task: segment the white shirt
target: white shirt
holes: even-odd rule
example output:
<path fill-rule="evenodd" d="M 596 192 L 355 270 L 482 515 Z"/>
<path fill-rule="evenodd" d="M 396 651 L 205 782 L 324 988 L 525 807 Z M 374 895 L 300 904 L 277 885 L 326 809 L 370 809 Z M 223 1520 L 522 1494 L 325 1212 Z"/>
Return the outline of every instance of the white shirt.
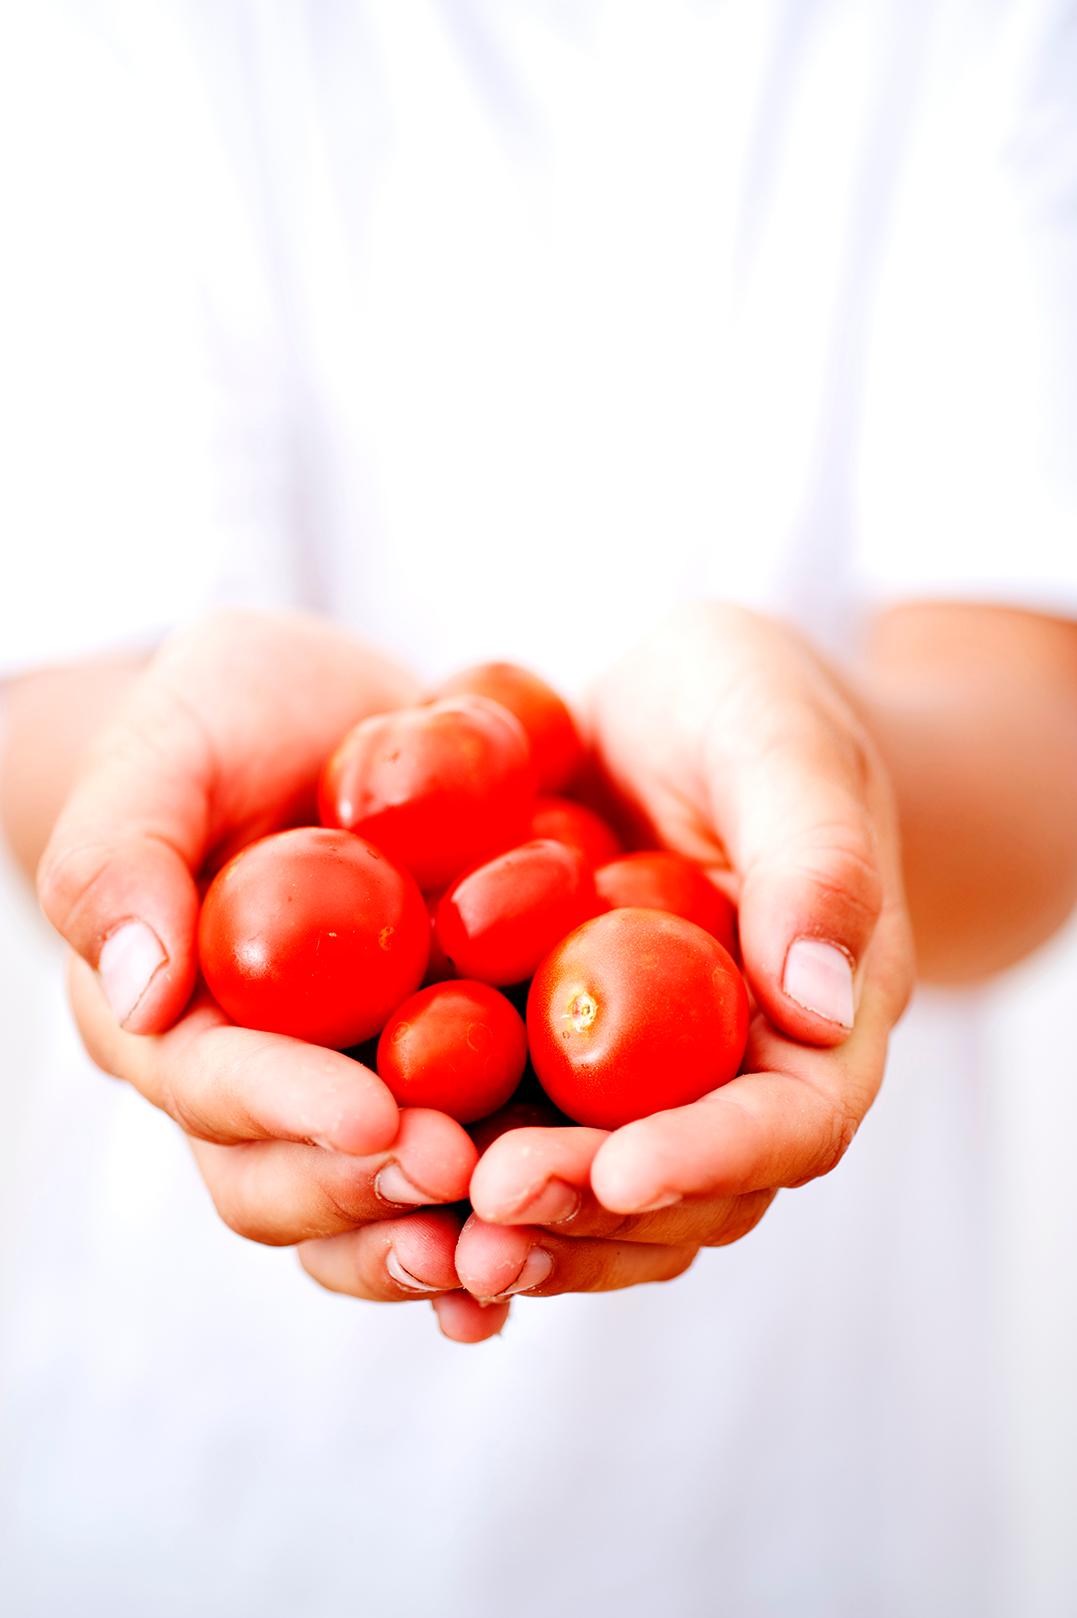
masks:
<path fill-rule="evenodd" d="M 12 454 L 0 511 L 16 543 L 0 608 L 0 659 L 6 669 L 140 640 L 216 600 L 296 601 L 327 610 L 430 672 L 506 652 L 575 689 L 677 599 L 711 592 L 769 606 L 841 646 L 875 599 L 953 592 L 1072 610 L 1077 333 L 1066 273 L 1075 256 L 1074 34 L 1064 6 L 947 4 L 409 3 L 142 7 L 114 2 L 2 21 L 0 162 L 17 232 L 0 330 L 10 362 L 0 417 Z M 837 1175 L 780 1199 L 758 1232 L 669 1287 L 518 1305 L 504 1341 L 473 1352 L 443 1345 L 422 1308 L 374 1308 L 320 1295 L 287 1256 L 242 1245 L 216 1222 L 177 1133 L 130 1093 L 86 1076 L 53 989 L 42 987 L 19 1195 L 26 1231 L 12 1257 L 7 1367 L 15 1482 L 4 1554 L 19 1613 L 493 1614 L 568 1611 L 871 1618 L 1030 1612 L 1007 1506 L 990 1096 L 976 1008 L 923 1001 L 899 1032 L 885 1092 Z"/>

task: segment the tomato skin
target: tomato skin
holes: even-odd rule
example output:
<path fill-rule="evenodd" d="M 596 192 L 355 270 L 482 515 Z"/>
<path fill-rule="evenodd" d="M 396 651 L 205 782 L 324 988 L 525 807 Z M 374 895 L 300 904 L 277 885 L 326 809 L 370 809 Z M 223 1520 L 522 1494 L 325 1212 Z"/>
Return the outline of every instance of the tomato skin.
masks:
<path fill-rule="evenodd" d="M 462 696 L 365 719 L 346 736 L 324 767 L 319 789 L 319 810 L 322 823 L 358 832 L 410 870 L 425 891 L 444 886 L 463 870 L 525 835 L 534 795 L 534 772 L 526 735 L 518 720 L 504 707 L 481 696 Z"/>
<path fill-rule="evenodd" d="M 749 1008 L 745 983 L 726 949 L 705 930 L 681 917 L 649 909 L 627 908 L 607 912 L 582 925 L 547 956 L 534 978 L 528 999 L 527 1022 L 531 1058 L 542 1087 L 556 1106 L 579 1124 L 610 1129 L 655 1112 L 690 1103 L 732 1079 L 741 1063 L 747 1039 Z"/>
<path fill-rule="evenodd" d="M 557 692 L 536 674 L 510 662 L 492 662 L 465 669 L 449 677 L 438 689 L 438 696 L 476 694 L 497 701 L 515 715 L 527 733 L 536 770 L 539 792 L 554 792 L 567 784 L 576 774 L 583 760 L 585 749 L 572 713 Z"/>
<path fill-rule="evenodd" d="M 440 948 L 462 976 L 497 985 L 514 985 L 530 977 L 543 957 L 563 936 L 600 909 L 589 865 L 579 851 L 555 840 L 543 839 L 522 844 L 465 874 L 443 896 L 436 910 L 435 931 Z"/>
<path fill-rule="evenodd" d="M 592 867 L 598 867 L 616 859 L 622 851 L 621 843 L 609 824 L 595 811 L 570 799 L 554 796 L 538 797 L 531 816 L 531 838 L 550 838 L 579 849 Z"/>
<path fill-rule="evenodd" d="M 519 1084 L 528 1056 L 524 1021 L 506 998 L 490 985 L 462 979 L 426 987 L 403 1002 L 385 1025 L 378 1044 L 377 1071 L 400 1105 L 435 1108 L 465 1124 L 484 1118 L 506 1104 Z"/>
<path fill-rule="evenodd" d="M 269 835 L 241 850 L 215 877 L 205 896 L 199 923 L 199 952 L 202 971 L 211 994 L 234 1023 L 341 1049 L 358 1044 L 378 1031 L 397 1004 L 420 984 L 429 950 L 429 924 L 423 899 L 412 877 L 389 861 L 381 851 L 346 831 L 307 827 Z"/>
<path fill-rule="evenodd" d="M 601 866 L 594 874 L 597 891 L 611 908 L 640 907 L 664 910 L 694 922 L 712 934 L 732 954 L 736 954 L 736 910 L 733 902 L 713 884 L 699 864 L 671 851 L 648 851 L 624 855 Z"/>

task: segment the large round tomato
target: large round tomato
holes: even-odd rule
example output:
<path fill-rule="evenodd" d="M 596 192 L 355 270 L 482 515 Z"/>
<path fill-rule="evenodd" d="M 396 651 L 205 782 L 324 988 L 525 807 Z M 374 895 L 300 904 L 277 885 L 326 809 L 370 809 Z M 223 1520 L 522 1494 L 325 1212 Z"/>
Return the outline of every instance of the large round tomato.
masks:
<path fill-rule="evenodd" d="M 583 924 L 546 957 L 532 983 L 527 1006 L 527 1025 L 532 1063 L 545 1092 L 562 1111 L 581 1124 L 610 1129 L 658 1111 L 692 1102 L 735 1077 L 746 1045 L 749 1007 L 745 984 L 727 951 L 707 931 L 682 918 L 654 910 L 626 908 L 609 912 Z"/>
<path fill-rule="evenodd" d="M 398 1003 L 418 987 L 426 965 L 431 924 L 414 878 L 391 863 L 379 849 L 346 831 L 301 827 L 265 837 L 238 853 L 215 877 L 204 899 L 199 925 L 199 951 L 203 976 L 217 1002 L 235 1023 L 341 1049 L 357 1044 L 378 1032 Z"/>
<path fill-rule="evenodd" d="M 463 670 L 447 679 L 439 688 L 438 696 L 477 694 L 500 703 L 517 717 L 527 734 L 531 747 L 540 791 L 555 791 L 567 784 L 576 773 L 583 759 L 584 747 L 571 712 L 557 693 L 540 677 L 522 667 L 506 662 L 492 662 Z"/>
<path fill-rule="evenodd" d="M 553 796 L 537 798 L 531 817 L 531 838 L 552 838 L 579 849 L 591 866 L 597 867 L 616 859 L 621 852 L 621 845 L 614 831 L 598 813 L 582 804 L 566 798 Z"/>
<path fill-rule="evenodd" d="M 435 1108 L 465 1124 L 489 1115 L 505 1105 L 517 1087 L 527 1060 L 527 1041 L 523 1019 L 507 999 L 494 988 L 479 982 L 459 980 L 427 987 L 405 1000 L 386 1024 L 377 1047 L 377 1071 L 400 1105 Z"/>
<path fill-rule="evenodd" d="M 508 851 L 462 876 L 442 897 L 435 914 L 435 936 L 442 951 L 460 975 L 497 985 L 517 984 L 530 977 L 545 954 L 566 934 L 600 909 L 589 865 L 579 850 L 553 840 L 533 840 Z"/>
<path fill-rule="evenodd" d="M 534 796 L 534 775 L 527 738 L 518 720 L 505 708 L 481 696 L 464 696 L 366 718 L 348 734 L 326 764 L 318 793 L 322 823 L 359 832 L 412 872 L 424 891 L 444 886 L 462 870 L 525 836 Z"/>
<path fill-rule="evenodd" d="M 647 851 L 624 855 L 601 866 L 595 873 L 596 889 L 611 908 L 638 907 L 664 910 L 691 920 L 715 936 L 732 954 L 735 950 L 736 912 L 732 901 L 712 883 L 700 865 L 672 851 Z"/>

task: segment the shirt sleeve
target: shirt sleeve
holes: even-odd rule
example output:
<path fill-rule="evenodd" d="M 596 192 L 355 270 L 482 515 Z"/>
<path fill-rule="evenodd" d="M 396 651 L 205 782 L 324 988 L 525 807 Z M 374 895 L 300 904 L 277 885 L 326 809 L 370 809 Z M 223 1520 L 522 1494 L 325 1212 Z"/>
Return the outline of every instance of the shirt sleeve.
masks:
<path fill-rule="evenodd" d="M 885 252 L 869 342 L 855 494 L 858 586 L 867 599 L 950 597 L 1012 604 L 1061 615 L 1077 615 L 1077 96 L 1077 18 L 1072 7 L 1031 2 L 1014 8 L 988 49 L 964 63 L 962 73 L 936 72 L 934 96 L 908 157 Z"/>

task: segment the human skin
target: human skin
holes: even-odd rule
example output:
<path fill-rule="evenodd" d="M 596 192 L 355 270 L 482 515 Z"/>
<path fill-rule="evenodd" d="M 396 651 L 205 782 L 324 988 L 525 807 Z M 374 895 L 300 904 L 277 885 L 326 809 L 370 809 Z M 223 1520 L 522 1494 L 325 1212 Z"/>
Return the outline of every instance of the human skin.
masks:
<path fill-rule="evenodd" d="M 668 844 L 716 866 L 739 902 L 744 963 L 756 1004 L 745 1075 L 701 1102 L 607 1133 L 574 1128 L 511 1130 L 477 1156 L 460 1128 L 438 1114 L 409 1112 L 402 1131 L 383 1085 L 347 1057 L 229 1026 L 204 998 L 186 1008 L 194 976 L 195 873 L 264 828 L 304 815 L 319 761 L 354 720 L 414 695 L 403 674 L 317 619 L 229 615 L 173 639 L 145 669 L 117 664 L 30 676 L 9 686 L 1 811 L 11 844 L 32 871 L 52 817 L 59 814 L 38 877 L 45 912 L 72 946 L 71 1001 L 90 1055 L 172 1113 L 186 1130 L 217 1207 L 231 1226 L 258 1241 L 297 1242 L 307 1270 L 332 1289 L 388 1301 L 431 1297 L 446 1335 L 474 1342 L 501 1328 L 510 1294 L 604 1289 L 679 1275 L 701 1247 L 736 1240 L 756 1224 L 780 1187 L 803 1183 L 837 1164 L 881 1083 L 889 1034 L 919 973 L 933 982 L 975 981 L 1025 955 L 1065 918 L 1077 892 L 1077 626 L 1016 610 L 934 604 L 899 608 L 878 619 L 855 669 L 835 672 L 790 628 L 728 605 L 685 610 L 600 682 L 591 713 L 595 749 L 610 782 Z M 39 742 L 76 703 L 81 734 L 98 733 L 87 754 L 69 723 L 46 752 Z M 463 1228 L 453 1204 L 470 1192 L 475 1213 Z M 119 925 L 135 918 L 145 926 L 119 940 Z"/>

